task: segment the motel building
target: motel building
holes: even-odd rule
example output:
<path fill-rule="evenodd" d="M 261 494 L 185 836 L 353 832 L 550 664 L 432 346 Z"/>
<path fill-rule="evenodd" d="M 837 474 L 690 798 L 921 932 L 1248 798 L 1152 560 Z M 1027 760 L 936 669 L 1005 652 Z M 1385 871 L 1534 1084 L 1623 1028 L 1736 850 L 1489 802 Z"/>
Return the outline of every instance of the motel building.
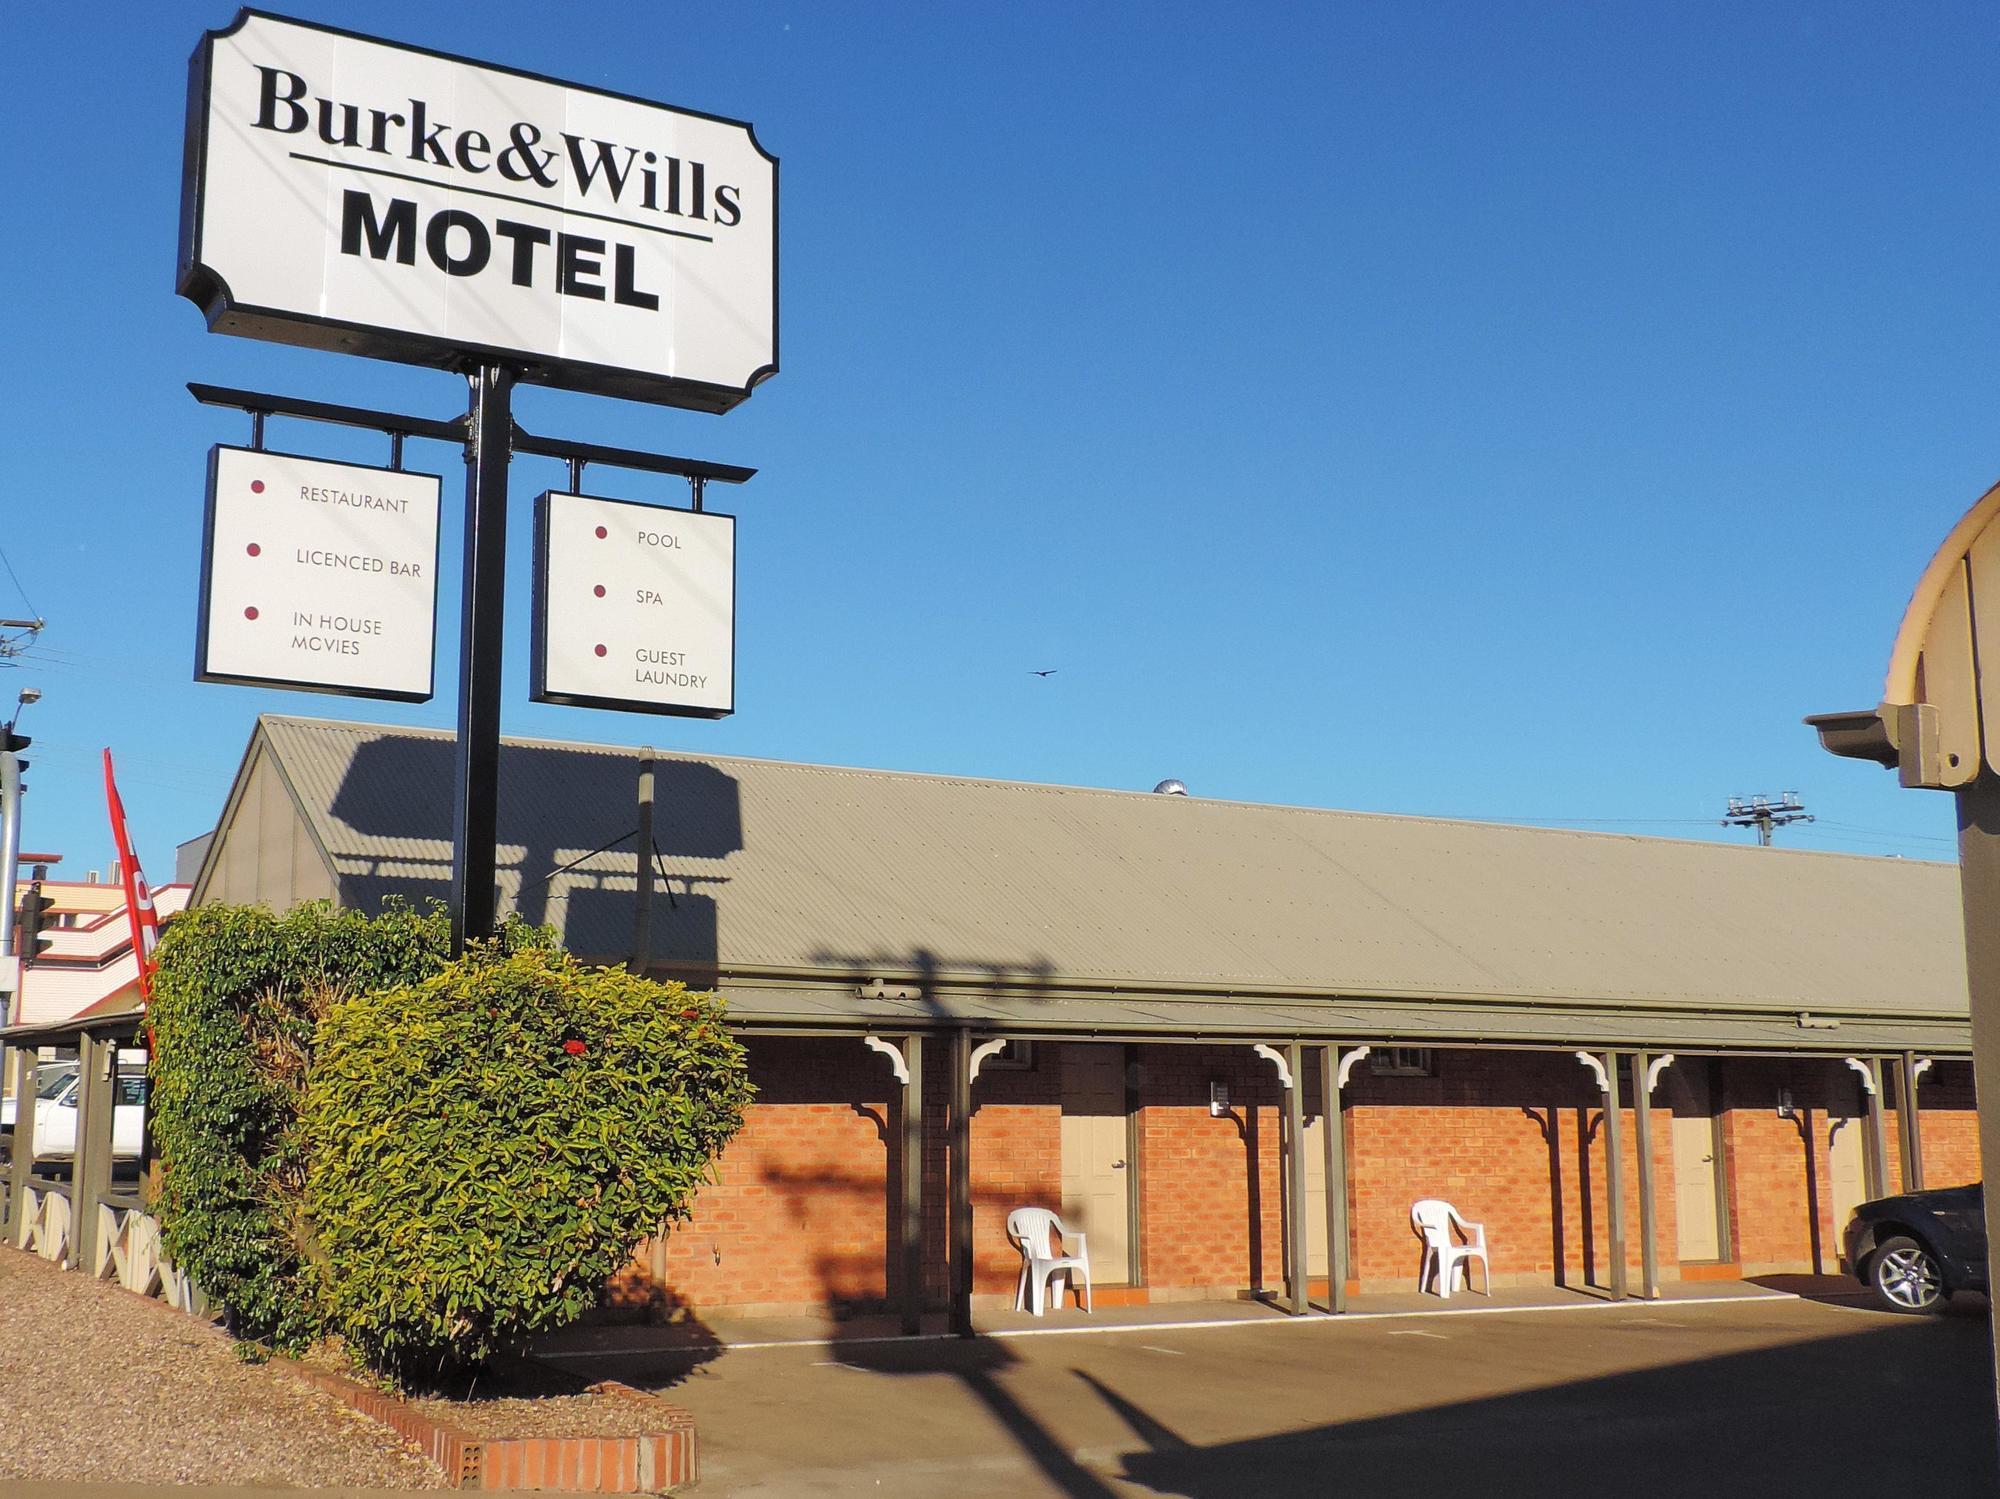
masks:
<path fill-rule="evenodd" d="M 1003 1227 L 1014 1207 L 1048 1206 L 1085 1232 L 1099 1304 L 1267 1296 L 1284 1305 L 1417 1285 L 1412 1203 L 1442 1197 L 1485 1228 L 1494 1286 L 1584 1285 L 1633 1294 L 1673 1282 L 1840 1270 L 1840 1228 L 1854 1203 L 1908 1187 L 1979 1179 L 1958 878 L 1952 865 L 1062 787 L 507 739 L 499 776 L 500 909 L 555 926 L 573 950 L 718 990 L 748 1051 L 758 1098 L 687 1223 L 643 1249 L 610 1294 L 626 1313 L 951 1312 L 955 1326 L 1012 1301 L 1020 1261 Z M 193 901 L 378 903 L 444 895 L 450 870 L 453 739 L 444 733 L 267 715 L 259 721 L 194 886 Z M 656 873 L 642 912 L 635 842 L 642 765 L 653 766 Z"/>

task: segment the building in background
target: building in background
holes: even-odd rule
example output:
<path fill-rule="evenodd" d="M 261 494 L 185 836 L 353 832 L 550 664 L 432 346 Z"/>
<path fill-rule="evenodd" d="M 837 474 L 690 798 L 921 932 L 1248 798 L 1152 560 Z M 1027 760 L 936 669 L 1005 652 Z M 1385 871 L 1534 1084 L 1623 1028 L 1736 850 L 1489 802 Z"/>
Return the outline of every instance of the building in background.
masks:
<path fill-rule="evenodd" d="M 23 968 L 16 1023 L 34 1024 L 140 1008 L 138 975 L 123 884 L 115 867 L 100 880 L 93 871 L 80 881 L 48 877 L 47 867 L 59 862 L 59 855 L 23 854 L 17 901 L 37 884 L 51 903 L 42 931 L 50 945 Z M 163 924 L 186 907 L 191 889 L 187 883 L 176 883 L 153 891 L 154 906 Z"/>

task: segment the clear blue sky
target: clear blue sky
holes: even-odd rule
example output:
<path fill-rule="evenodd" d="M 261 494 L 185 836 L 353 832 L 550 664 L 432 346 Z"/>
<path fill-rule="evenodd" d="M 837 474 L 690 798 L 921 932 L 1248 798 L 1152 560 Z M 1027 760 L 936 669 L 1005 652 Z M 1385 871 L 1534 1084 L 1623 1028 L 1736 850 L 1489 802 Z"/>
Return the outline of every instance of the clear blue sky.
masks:
<path fill-rule="evenodd" d="M 750 121 L 783 164 L 783 372 L 725 418 L 534 389 L 516 403 L 530 430 L 755 465 L 762 474 L 740 493 L 739 714 L 716 724 L 534 706 L 525 696 L 529 496 L 561 477 L 548 460 L 516 461 L 506 729 L 701 751 L 1140 789 L 1177 775 L 1200 795 L 1709 837 L 1729 794 L 1797 789 L 1825 821 L 1780 835 L 1791 846 L 1952 858 L 1950 799 L 1820 752 L 1803 713 L 1872 705 L 1907 591 L 1949 524 L 2000 474 L 2000 225 L 1989 104 L 1997 16 L 1990 5 L 998 5 L 346 4 L 306 16 Z M 206 448 L 246 438 L 246 419 L 193 404 L 188 379 L 451 416 L 464 390 L 450 375 L 212 335 L 172 289 L 187 56 L 228 3 L 13 8 L 5 22 L 8 340 L 0 542 L 48 631 L 0 689 L 39 685 L 25 843 L 65 852 L 67 873 L 111 859 L 95 754 L 112 745 L 144 862 L 164 880 L 174 843 L 211 827 L 258 710 L 444 725 L 454 721 L 458 453 L 413 443 L 410 460 L 447 476 L 439 699 L 414 707 L 195 684 L 190 678 Z M 382 462 L 380 438 L 274 422 L 273 446 Z M 593 489 L 665 501 L 667 482 L 599 472 Z M 0 616 L 28 607 L 0 573 Z"/>

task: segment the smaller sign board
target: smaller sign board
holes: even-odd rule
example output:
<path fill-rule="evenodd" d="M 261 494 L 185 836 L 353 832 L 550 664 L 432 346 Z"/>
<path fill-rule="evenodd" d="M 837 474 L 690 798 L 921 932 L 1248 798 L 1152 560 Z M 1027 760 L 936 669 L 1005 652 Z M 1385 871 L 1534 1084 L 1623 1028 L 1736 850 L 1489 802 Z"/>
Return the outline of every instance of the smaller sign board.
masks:
<path fill-rule="evenodd" d="M 219 445 L 210 454 L 195 679 L 413 701 L 433 696 L 440 476 Z"/>
<path fill-rule="evenodd" d="M 531 695 L 535 701 L 703 718 L 721 718 L 734 712 L 735 516 L 548 491 L 537 498 Z"/>

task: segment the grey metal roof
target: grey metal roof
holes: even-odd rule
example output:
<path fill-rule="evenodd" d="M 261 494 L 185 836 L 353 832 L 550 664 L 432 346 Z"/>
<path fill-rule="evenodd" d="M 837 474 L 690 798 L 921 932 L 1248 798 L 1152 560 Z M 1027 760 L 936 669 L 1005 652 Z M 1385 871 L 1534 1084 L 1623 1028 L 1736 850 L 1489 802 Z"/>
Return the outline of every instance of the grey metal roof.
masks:
<path fill-rule="evenodd" d="M 1793 1044 L 1855 1046 L 1868 1016 L 1900 1036 L 1963 1037 L 1967 1008 L 1956 867 L 1942 864 L 661 752 L 656 834 L 672 895 L 655 897 L 654 957 L 697 978 L 725 974 L 738 1015 L 779 1015 L 811 984 L 844 1016 L 896 1016 L 899 979 L 935 994 L 1077 1019 L 1086 1005 L 1172 1004 L 1173 1027 L 1197 1027 L 1188 1005 L 1275 1006 L 1271 1029 L 1301 1003 L 1320 1018 L 1337 999 L 1470 1027 L 1506 1010 L 1524 1034 L 1625 1015 L 1643 1030 L 1702 1016 L 1790 1036 Z M 637 749 L 508 739 L 502 753 L 500 818 L 502 907 L 557 925 L 573 951 L 622 960 L 631 945 Z M 338 874 L 343 902 L 373 907 L 385 894 L 442 895 L 450 863 L 451 734 L 270 715 L 259 727 Z M 1841 1020 L 1839 1038 L 1797 1022 L 1800 1013 Z M 851 985 L 889 979 L 888 994 L 865 1002 Z"/>

